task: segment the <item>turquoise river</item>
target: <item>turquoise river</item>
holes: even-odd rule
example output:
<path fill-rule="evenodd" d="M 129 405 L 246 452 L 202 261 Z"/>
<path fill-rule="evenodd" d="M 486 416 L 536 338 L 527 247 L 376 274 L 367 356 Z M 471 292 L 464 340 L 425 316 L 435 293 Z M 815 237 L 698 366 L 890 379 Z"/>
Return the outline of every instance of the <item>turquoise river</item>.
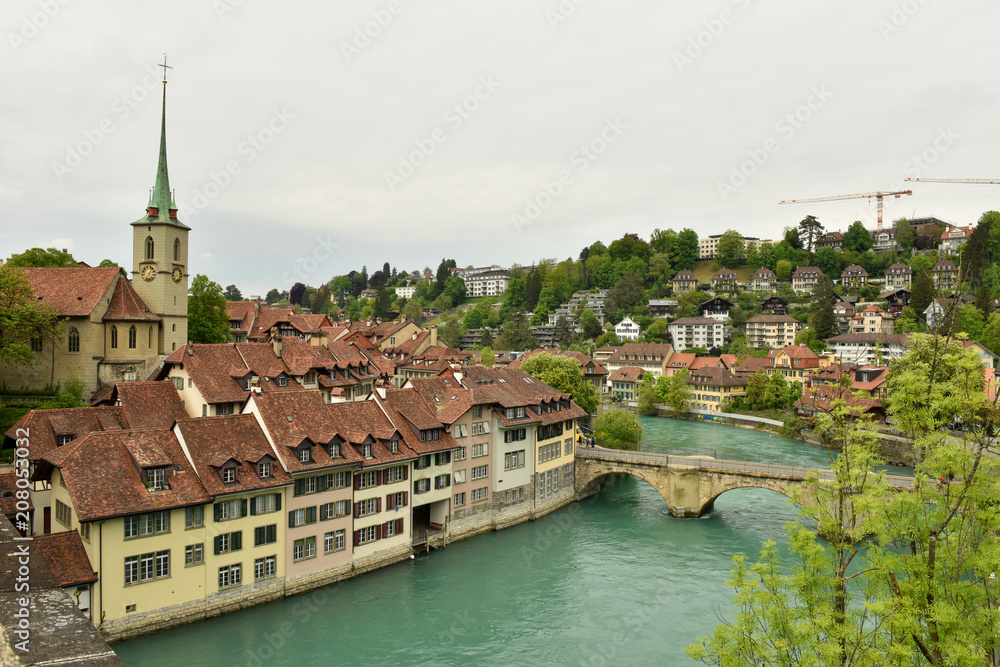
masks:
<path fill-rule="evenodd" d="M 784 524 L 796 515 L 783 495 L 760 489 L 732 490 L 719 497 L 712 512 L 699 519 L 670 518 L 663 500 L 647 483 L 628 476 L 611 477 L 599 495 L 571 505 L 536 521 L 455 543 L 444 549 L 335 585 L 191 625 L 120 643 L 112 646 L 129 667 L 298 665 L 695 665 L 683 655 L 683 648 L 711 631 L 720 616 L 729 613 L 731 590 L 726 588 L 733 553 L 745 553 L 755 558 L 764 539 L 782 537 Z M 643 418 L 644 450 L 677 453 L 713 453 L 719 458 L 748 459 L 799 466 L 826 467 L 830 457 L 825 449 L 751 430 L 665 419 Z"/>

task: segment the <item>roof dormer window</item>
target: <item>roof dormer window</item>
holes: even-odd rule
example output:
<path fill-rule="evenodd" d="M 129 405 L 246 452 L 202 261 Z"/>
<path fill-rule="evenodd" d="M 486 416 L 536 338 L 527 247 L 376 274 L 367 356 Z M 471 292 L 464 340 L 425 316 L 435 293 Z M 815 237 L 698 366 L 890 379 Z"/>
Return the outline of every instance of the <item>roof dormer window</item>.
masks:
<path fill-rule="evenodd" d="M 236 482 L 237 475 L 236 474 L 236 465 L 227 465 L 222 468 L 220 472 L 223 483 L 229 484 Z"/>
<path fill-rule="evenodd" d="M 272 463 L 268 460 L 261 460 L 257 465 L 258 475 L 260 479 L 267 479 L 271 477 L 272 471 Z"/>
<path fill-rule="evenodd" d="M 275 378 L 276 385 L 279 387 L 287 387 L 287 376 L 282 375 Z"/>
<path fill-rule="evenodd" d="M 151 468 L 144 470 L 144 475 L 146 488 L 151 491 L 160 491 L 168 488 L 166 477 L 166 468 L 161 467 L 157 468 Z"/>
<path fill-rule="evenodd" d="M 74 438 L 74 434 L 59 434 L 57 437 L 57 446 L 63 446 L 71 442 Z"/>
<path fill-rule="evenodd" d="M 311 448 L 307 445 L 303 445 L 298 449 L 297 457 L 300 462 L 307 463 L 311 461 Z"/>

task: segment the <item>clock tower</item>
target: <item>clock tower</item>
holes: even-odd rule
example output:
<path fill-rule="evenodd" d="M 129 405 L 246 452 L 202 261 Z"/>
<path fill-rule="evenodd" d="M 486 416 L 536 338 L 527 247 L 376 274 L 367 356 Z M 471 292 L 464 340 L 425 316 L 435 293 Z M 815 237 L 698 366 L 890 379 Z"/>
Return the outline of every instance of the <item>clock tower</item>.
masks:
<path fill-rule="evenodd" d="M 166 91 L 166 73 L 169 68 L 164 57 L 163 99 L 159 156 L 155 183 L 144 216 L 133 223 L 133 259 L 132 282 L 135 289 L 153 313 L 161 317 L 163 321 L 158 347 L 158 354 L 169 354 L 187 342 L 188 251 L 188 236 L 190 229 L 177 219 L 177 209 L 169 184 L 167 165 L 165 129 Z"/>

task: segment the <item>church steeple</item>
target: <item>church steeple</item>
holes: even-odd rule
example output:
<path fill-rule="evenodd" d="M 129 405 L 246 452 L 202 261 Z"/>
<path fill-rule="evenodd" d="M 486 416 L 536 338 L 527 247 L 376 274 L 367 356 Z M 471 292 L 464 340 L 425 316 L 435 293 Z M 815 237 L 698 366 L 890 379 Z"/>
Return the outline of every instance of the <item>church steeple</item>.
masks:
<path fill-rule="evenodd" d="M 158 164 L 155 182 L 147 207 L 147 214 L 132 224 L 166 223 L 175 225 L 187 229 L 177 218 L 177 209 L 169 183 L 166 146 L 166 77 L 167 69 L 173 69 L 166 62 L 166 54 L 164 54 L 164 62 L 157 66 L 164 67 L 161 121 L 161 131 Z"/>

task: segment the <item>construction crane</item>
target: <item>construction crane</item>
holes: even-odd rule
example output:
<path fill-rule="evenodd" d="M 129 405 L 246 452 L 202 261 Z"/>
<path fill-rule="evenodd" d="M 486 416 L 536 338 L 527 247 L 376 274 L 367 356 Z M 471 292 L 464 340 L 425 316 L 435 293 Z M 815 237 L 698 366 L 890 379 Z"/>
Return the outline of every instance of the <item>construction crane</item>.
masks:
<path fill-rule="evenodd" d="M 779 204 L 808 203 L 842 200 L 866 198 L 866 199 L 877 198 L 877 231 L 882 232 L 883 206 L 883 197 L 893 197 L 898 198 L 903 195 L 912 195 L 912 190 L 904 190 L 893 192 L 875 192 L 841 195 L 827 197 L 803 199 L 782 200 Z"/>
<path fill-rule="evenodd" d="M 907 177 L 905 181 L 920 182 L 951 183 L 987 184 L 1000 184 L 1000 179 L 977 179 L 973 178 L 967 179 L 952 179 L 930 178 L 911 178 Z"/>

